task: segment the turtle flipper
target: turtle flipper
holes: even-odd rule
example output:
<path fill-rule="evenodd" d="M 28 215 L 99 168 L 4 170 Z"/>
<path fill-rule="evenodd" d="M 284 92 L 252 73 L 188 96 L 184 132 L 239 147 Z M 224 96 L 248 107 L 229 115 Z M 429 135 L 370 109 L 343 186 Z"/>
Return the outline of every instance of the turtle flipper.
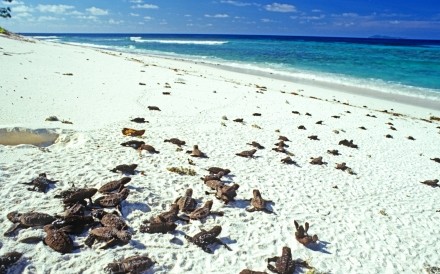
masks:
<path fill-rule="evenodd" d="M 248 212 L 255 212 L 256 210 L 256 208 L 254 207 L 250 208 L 246 208 L 245 210 Z"/>
<path fill-rule="evenodd" d="M 227 244 L 223 242 L 219 239 L 216 239 L 215 242 L 217 242 L 217 243 L 222 245 L 226 247 L 229 251 L 233 251 L 232 250 Z"/>
<path fill-rule="evenodd" d="M 20 227 L 20 223 L 14 223 L 4 234 L 4 236 L 11 236 L 11 235 L 14 231 Z"/>
<path fill-rule="evenodd" d="M 270 214 L 274 214 L 274 212 L 266 208 L 262 209 L 263 212 Z"/>
<path fill-rule="evenodd" d="M 89 247 L 91 247 L 95 241 L 95 237 L 91 235 L 90 235 L 85 239 L 84 243 Z"/>
<path fill-rule="evenodd" d="M 207 245 L 203 245 L 202 247 L 201 245 L 202 250 L 210 254 L 213 254 L 213 252 Z"/>
<path fill-rule="evenodd" d="M 277 269 L 272 265 L 268 263 L 267 267 L 271 272 L 275 273 L 279 273 Z"/>
<path fill-rule="evenodd" d="M 119 240 L 114 238 L 108 241 L 102 246 L 101 245 L 100 249 L 106 249 L 114 246 L 118 244 L 119 242 Z"/>

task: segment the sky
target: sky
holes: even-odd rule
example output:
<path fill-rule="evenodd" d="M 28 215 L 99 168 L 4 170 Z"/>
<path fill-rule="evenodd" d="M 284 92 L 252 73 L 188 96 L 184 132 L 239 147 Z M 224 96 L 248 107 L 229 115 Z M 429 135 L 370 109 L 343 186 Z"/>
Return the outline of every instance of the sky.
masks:
<path fill-rule="evenodd" d="M 407 38 L 440 39 L 440 0 L 306 0 L 288 1 L 278 0 L 274 1 L 230 0 L 65 0 L 37 1 L 33 0 L 14 0 L 10 3 L 0 1 L 0 7 L 11 7 L 13 18 L 7 19 L 0 18 L 0 25 L 11 31 L 18 32 L 59 33 L 166 33 L 207 34 L 253 34 L 276 35 L 311 36 L 363 37 L 378 35 Z"/>

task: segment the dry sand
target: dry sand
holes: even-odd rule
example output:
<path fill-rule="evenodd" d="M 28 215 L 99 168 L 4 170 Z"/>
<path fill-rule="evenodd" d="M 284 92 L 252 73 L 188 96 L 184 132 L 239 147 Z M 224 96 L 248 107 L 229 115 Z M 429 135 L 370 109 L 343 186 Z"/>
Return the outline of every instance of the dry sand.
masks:
<path fill-rule="evenodd" d="M 108 171 L 120 164 L 138 164 L 137 172 L 129 183 L 130 195 L 122 204 L 123 215 L 134 234 L 129 244 L 101 250 L 98 243 L 91 248 L 83 247 L 70 254 L 59 254 L 42 243 L 26 244 L 19 241 L 30 236 L 45 236 L 41 228 L 22 229 L 11 237 L 0 236 L 0 255 L 13 250 L 25 253 L 23 258 L 10 269 L 10 273 L 101 273 L 109 262 L 136 254 L 146 254 L 158 263 L 145 273 L 237 273 L 246 268 L 266 272 L 267 258 L 281 255 L 282 246 L 291 247 L 294 258 L 306 259 L 317 271 L 336 273 L 424 273 L 427 266 L 439 266 L 440 189 L 423 185 L 420 181 L 440 178 L 440 165 L 429 158 L 440 157 L 440 123 L 425 121 L 432 116 L 440 117 L 440 110 L 384 100 L 262 76 L 240 73 L 195 63 L 156 57 L 135 55 L 39 41 L 33 42 L 8 39 L 0 35 L 0 145 L 0 170 L 0 230 L 5 231 L 12 225 L 5 216 L 9 211 L 59 213 L 63 211 L 62 202 L 53 196 L 72 186 L 98 188 L 105 183 L 124 176 Z M 210 199 L 214 200 L 213 210 L 225 211 L 224 217 L 214 216 L 187 224 L 179 221 L 176 232 L 165 234 L 145 234 L 138 232 L 142 221 L 163 211 L 190 186 L 200 206 Z M 199 178 L 209 173 L 205 169 L 212 166 L 228 168 L 233 172 L 225 180 L 240 184 L 236 201 L 226 205 L 205 193 L 208 189 Z M 191 235 L 215 225 L 222 225 L 220 237 L 232 250 L 213 244 L 214 255 L 208 254 L 184 238 L 184 234 Z M 245 211 L 253 189 L 259 188 L 264 198 L 274 201 L 269 207 L 277 214 Z M 42 172 L 58 182 L 46 193 L 27 191 L 22 182 L 28 182 Z M 319 242 L 306 247 L 296 241 L 294 221 L 310 223 L 309 233 L 319 235 Z M 119 146 L 123 142 L 133 139 L 142 140 L 159 150 L 160 154 L 139 154 L 133 149 Z M 298 165 L 285 165 L 279 161 L 288 155 L 272 151 L 280 134 L 289 137 L 287 151 Z M 255 160 L 234 156 L 240 151 L 253 149 L 245 143 L 256 141 L 267 148 L 255 152 Z M 143 138 L 125 137 L 120 132 L 125 127 L 147 130 Z M 183 176 L 167 171 L 168 167 L 188 167 L 197 172 L 196 176 Z M 193 158 L 184 152 L 196 144 L 209 158 L 203 159 Z M 174 137 L 187 141 L 182 152 L 163 140 Z M 336 164 L 344 161 L 356 175 L 336 169 Z M 353 140 L 358 149 L 337 145 L 343 139 Z M 326 165 L 312 165 L 309 158 L 321 156 Z M 150 123 L 140 125 L 129 121 L 136 117 L 144 117 Z M 76 244 L 82 245 L 88 233 L 72 237 Z M 74 124 L 45 120 L 51 115 Z M 335 157 L 326 152 L 337 148 L 341 155 Z M 162 111 L 149 111 L 147 106 L 158 106 Z M 232 122 L 237 118 L 244 118 L 244 123 Z M 318 135 L 319 141 L 308 139 L 312 135 Z M 190 157 L 195 166 L 187 164 Z M 297 129 L 302 124 L 307 130 Z M 390 122 L 396 130 L 390 130 Z"/>

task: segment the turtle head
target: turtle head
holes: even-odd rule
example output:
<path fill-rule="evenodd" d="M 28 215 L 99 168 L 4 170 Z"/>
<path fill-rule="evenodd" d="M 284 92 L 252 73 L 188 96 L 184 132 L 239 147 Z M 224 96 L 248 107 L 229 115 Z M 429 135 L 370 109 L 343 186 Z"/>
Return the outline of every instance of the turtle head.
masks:
<path fill-rule="evenodd" d="M 116 232 L 118 238 L 122 241 L 122 242 L 127 243 L 131 240 L 132 235 L 127 231 L 123 230 Z"/>
<path fill-rule="evenodd" d="M 253 196 L 256 197 L 261 197 L 261 194 L 259 190 L 258 189 L 254 189 L 253 192 Z"/>
<path fill-rule="evenodd" d="M 213 202 L 212 200 L 208 200 L 205 204 L 205 208 L 206 207 L 210 209 L 212 208 Z"/>
<path fill-rule="evenodd" d="M 128 188 L 123 188 L 120 192 L 120 193 L 123 197 L 123 199 L 126 199 L 128 196 L 130 192 Z"/>
<path fill-rule="evenodd" d="M 193 192 L 193 189 L 192 188 L 188 188 L 185 193 L 185 196 L 192 196 Z"/>
<path fill-rule="evenodd" d="M 194 144 L 193 149 L 199 149 L 198 146 L 199 145 L 195 145 Z"/>
<path fill-rule="evenodd" d="M 14 223 L 15 223 L 19 222 L 19 219 L 22 214 L 17 212 L 18 211 L 14 211 L 7 214 L 8 221 L 9 220 Z"/>
<path fill-rule="evenodd" d="M 46 178 L 47 177 L 46 173 L 41 173 L 37 176 L 41 177 L 45 177 Z"/>
<path fill-rule="evenodd" d="M 121 184 L 124 185 L 130 182 L 131 180 L 131 178 L 129 177 L 123 177 L 121 180 Z"/>
<path fill-rule="evenodd" d="M 209 231 L 212 233 L 216 235 L 219 235 L 221 233 L 222 229 L 222 227 L 220 226 L 215 226 Z"/>
<path fill-rule="evenodd" d="M 93 210 L 91 214 L 94 217 L 98 219 L 102 219 L 103 216 L 107 214 L 106 213 L 103 209 L 95 209 L 97 210 Z"/>
<path fill-rule="evenodd" d="M 290 257 L 292 256 L 291 253 L 291 249 L 289 247 L 285 246 L 284 248 L 283 246 L 282 253 L 282 257 L 287 257 L 285 256 Z"/>
<path fill-rule="evenodd" d="M 232 187 L 235 191 L 236 190 L 239 188 L 239 185 L 235 183 L 235 184 L 232 185 Z"/>
<path fill-rule="evenodd" d="M 51 230 L 55 229 L 55 226 L 52 224 L 48 224 L 44 226 L 43 229 L 46 233 Z"/>

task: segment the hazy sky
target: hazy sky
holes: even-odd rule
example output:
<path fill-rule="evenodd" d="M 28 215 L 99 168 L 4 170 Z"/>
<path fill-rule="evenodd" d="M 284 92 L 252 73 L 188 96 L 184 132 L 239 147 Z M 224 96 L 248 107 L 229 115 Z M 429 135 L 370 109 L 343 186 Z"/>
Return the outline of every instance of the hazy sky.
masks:
<path fill-rule="evenodd" d="M 90 32 L 169 33 L 258 34 L 365 37 L 378 34 L 399 37 L 440 39 L 440 0 L 318 0 L 286 1 L 208 0 L 62 0 L 51 0 L 43 1 L 27 0 L 15 1 L 11 3 L 2 2 L 0 6 L 10 6 L 12 10 L 12 19 L 0 19 L 0 25 L 14 32 Z"/>

